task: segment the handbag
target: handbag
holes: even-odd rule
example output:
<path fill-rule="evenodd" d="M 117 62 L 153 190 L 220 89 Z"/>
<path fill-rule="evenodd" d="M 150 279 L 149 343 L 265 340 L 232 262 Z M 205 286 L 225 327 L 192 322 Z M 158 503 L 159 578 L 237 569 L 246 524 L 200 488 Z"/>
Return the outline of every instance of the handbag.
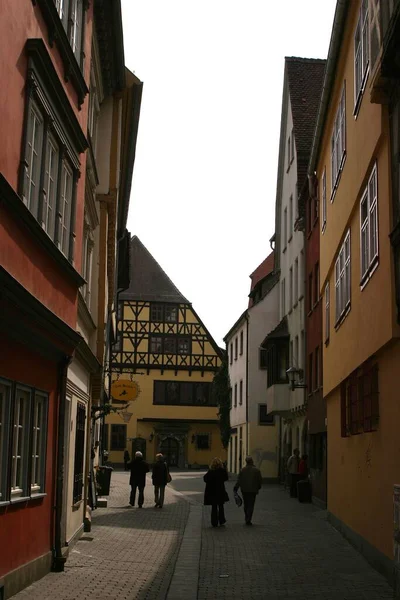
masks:
<path fill-rule="evenodd" d="M 242 506 L 243 502 L 242 498 L 241 497 L 235 489 L 234 492 L 234 498 L 237 506 L 240 507 Z"/>
<path fill-rule="evenodd" d="M 172 480 L 172 478 L 169 472 L 168 471 L 167 478 L 167 483 L 170 483 Z"/>

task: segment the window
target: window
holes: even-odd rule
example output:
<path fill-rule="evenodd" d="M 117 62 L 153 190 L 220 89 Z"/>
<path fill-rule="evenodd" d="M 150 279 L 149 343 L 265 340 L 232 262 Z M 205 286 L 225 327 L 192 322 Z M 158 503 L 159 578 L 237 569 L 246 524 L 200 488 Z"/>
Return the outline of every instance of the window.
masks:
<path fill-rule="evenodd" d="M 58 156 L 58 146 L 50 134 L 47 141 L 45 165 L 44 169 L 45 171 L 43 205 L 43 227 L 53 240 L 55 231 L 56 209 L 56 186 L 57 182 L 59 161 Z"/>
<path fill-rule="evenodd" d="M 232 366 L 233 360 L 233 343 L 231 343 L 230 346 L 230 363 Z"/>
<path fill-rule="evenodd" d="M 281 315 L 282 319 L 285 315 L 286 313 L 285 292 L 285 280 L 284 277 L 281 283 Z"/>
<path fill-rule="evenodd" d="M 291 148 L 291 136 L 288 137 L 287 148 L 287 162 L 288 170 L 290 166 L 292 153 Z"/>
<path fill-rule="evenodd" d="M 240 333 L 240 355 L 243 355 L 243 329 Z"/>
<path fill-rule="evenodd" d="M 289 231 L 288 233 L 289 237 L 289 242 L 292 238 L 293 230 L 293 197 L 291 194 L 289 201 L 289 227 L 288 225 Z"/>
<path fill-rule="evenodd" d="M 330 331 L 330 286 L 328 281 L 325 287 L 325 341 L 326 345 L 329 341 Z"/>
<path fill-rule="evenodd" d="M 11 386 L 7 381 L 0 380 L 0 502 L 4 501 L 7 497 L 6 493 L 7 477 L 7 463 L 8 445 L 10 432 L 9 421 Z"/>
<path fill-rule="evenodd" d="M 238 339 L 236 335 L 235 340 L 235 360 L 237 360 L 238 356 Z"/>
<path fill-rule="evenodd" d="M 31 476 L 31 492 L 35 493 L 43 492 L 44 488 L 45 476 L 46 438 L 47 420 L 47 411 L 48 399 L 47 395 L 39 392 L 35 392 L 34 397 L 32 417 L 32 453 Z"/>
<path fill-rule="evenodd" d="M 321 228 L 322 232 L 324 232 L 326 228 L 327 214 L 326 190 L 326 169 L 325 167 L 322 175 L 321 188 L 321 201 L 322 219 Z"/>
<path fill-rule="evenodd" d="M 361 103 L 362 96 L 364 91 L 368 73 L 369 59 L 369 34 L 368 11 L 368 0 L 362 0 L 359 19 L 357 24 L 354 41 L 354 79 L 355 101 L 354 114 L 357 114 Z"/>
<path fill-rule="evenodd" d="M 344 85 L 334 123 L 331 141 L 331 158 L 332 192 L 331 201 L 333 201 L 334 192 L 335 192 L 338 184 L 340 175 L 344 164 L 346 152 L 346 125 L 345 118 L 346 120 L 345 107 L 345 87 Z"/>
<path fill-rule="evenodd" d="M 178 307 L 175 305 L 165 305 L 165 321 L 171 323 L 176 323 L 178 319 L 177 320 L 178 314 Z"/>
<path fill-rule="evenodd" d="M 153 353 L 162 353 L 162 346 L 163 338 L 160 336 L 151 336 L 150 339 L 150 352 Z"/>
<path fill-rule="evenodd" d="M 308 394 L 312 393 L 314 383 L 313 374 L 313 354 L 312 352 L 309 356 L 308 363 Z"/>
<path fill-rule="evenodd" d="M 100 110 L 100 106 L 94 71 L 92 67 L 91 74 L 91 79 L 89 97 L 88 120 L 88 131 L 94 155 L 96 155 L 97 137 L 97 130 L 99 114 Z"/>
<path fill-rule="evenodd" d="M 11 480 L 11 496 L 27 496 L 27 479 L 29 448 L 29 426 L 30 416 L 31 390 L 18 386 L 15 393 L 14 413 L 13 418 L 12 451 Z"/>
<path fill-rule="evenodd" d="M 315 371 L 314 375 L 315 379 L 314 384 L 314 389 L 316 392 L 319 388 L 320 384 L 320 368 L 319 357 L 320 359 L 319 351 L 319 347 L 316 347 L 314 353 L 315 363 L 315 367 L 314 371 Z"/>
<path fill-rule="evenodd" d="M 175 354 L 176 352 L 176 338 L 172 337 L 165 337 L 164 340 L 164 353 L 167 354 Z"/>
<path fill-rule="evenodd" d="M 292 127 L 291 138 L 291 154 L 290 156 L 292 162 L 294 158 L 294 132 Z"/>
<path fill-rule="evenodd" d="M 294 355 L 293 357 L 294 361 L 294 366 L 298 367 L 299 365 L 299 338 L 296 334 L 295 338 L 294 351 Z"/>
<path fill-rule="evenodd" d="M 216 406 L 212 391 L 212 384 L 200 382 L 184 382 L 176 381 L 154 380 L 153 399 L 153 405 L 198 406 Z"/>
<path fill-rule="evenodd" d="M 283 236 L 284 244 L 283 249 L 285 249 L 287 245 L 288 239 L 287 220 L 287 209 L 285 206 L 284 212 L 283 231 Z"/>
<path fill-rule="evenodd" d="M 239 405 L 241 406 L 243 403 L 243 382 L 244 381 L 240 380 L 239 385 Z"/>
<path fill-rule="evenodd" d="M 298 258 L 295 259 L 294 272 L 294 305 L 296 305 L 298 301 L 299 291 L 298 281 L 299 277 L 299 265 Z"/>
<path fill-rule="evenodd" d="M 318 304 L 319 298 L 319 263 L 317 262 L 315 266 L 314 275 L 314 298 L 313 296 L 314 302 L 314 306 Z"/>
<path fill-rule="evenodd" d="M 126 439 L 127 425 L 117 425 L 111 424 L 111 444 L 110 451 L 120 451 L 126 449 Z"/>
<path fill-rule="evenodd" d="M 197 434 L 195 440 L 196 438 L 196 449 L 201 450 L 208 450 L 211 448 L 210 439 L 210 435 L 208 434 Z"/>
<path fill-rule="evenodd" d="M 311 312 L 313 307 L 313 274 L 312 271 L 309 275 L 308 282 L 308 311 Z"/>
<path fill-rule="evenodd" d="M 81 52 L 83 40 L 82 41 L 83 25 L 83 0 L 55 0 L 57 11 L 62 22 L 75 56 L 79 64 L 81 63 Z"/>
<path fill-rule="evenodd" d="M 60 207 L 61 217 L 61 228 L 59 246 L 64 255 L 69 255 L 70 233 L 70 226 L 71 214 L 72 198 L 73 178 L 72 171 L 66 163 L 63 163 L 61 177 L 61 203 Z"/>
<path fill-rule="evenodd" d="M 273 414 L 268 414 L 267 409 L 267 404 L 259 404 L 259 425 L 274 425 L 274 422 L 275 418 Z"/>
<path fill-rule="evenodd" d="M 260 369 L 267 369 L 267 350 L 264 348 L 260 348 L 259 351 L 259 365 Z"/>
<path fill-rule="evenodd" d="M 237 385 L 235 382 L 234 389 L 234 406 L 236 409 L 237 405 Z"/>
<path fill-rule="evenodd" d="M 178 354 L 183 354 L 185 355 L 190 354 L 190 338 L 184 337 L 180 337 L 182 338 L 178 338 L 177 346 L 178 350 Z"/>
<path fill-rule="evenodd" d="M 76 427 L 75 451 L 74 472 L 73 501 L 74 504 L 82 500 L 82 494 L 84 482 L 84 459 L 85 437 L 85 426 L 86 416 L 85 405 L 79 402 L 77 404 Z"/>
<path fill-rule="evenodd" d="M 87 216 L 85 215 L 83 238 L 83 243 L 82 258 L 83 262 L 82 267 L 82 275 L 86 282 L 82 289 L 82 294 L 88 306 L 90 305 L 92 282 L 92 266 L 93 258 L 94 238 L 92 230 L 91 230 Z"/>
<path fill-rule="evenodd" d="M 290 348 L 289 363 L 291 366 L 295 363 L 293 363 L 294 359 L 294 343 L 292 339 L 290 342 Z"/>
<path fill-rule="evenodd" d="M 289 367 L 288 363 L 289 361 L 289 344 L 286 338 L 276 339 L 270 343 L 267 349 L 267 387 L 277 384 L 287 383 L 288 379 L 286 371 Z"/>
<path fill-rule="evenodd" d="M 335 284 L 336 306 L 336 322 L 338 325 L 339 322 L 345 315 L 350 306 L 351 294 L 350 263 L 350 232 L 349 230 L 340 249 L 338 257 L 335 264 Z"/>
<path fill-rule="evenodd" d="M 378 257 L 378 220 L 377 197 L 377 167 L 375 165 L 361 200 L 360 207 L 360 225 L 361 255 L 361 283 L 364 283 L 372 273 L 377 263 Z"/>
<path fill-rule="evenodd" d="M 163 320 L 163 313 L 164 315 L 163 309 L 163 305 L 161 304 L 153 304 L 153 302 L 150 306 L 150 318 L 152 322 L 162 322 Z"/>
<path fill-rule="evenodd" d="M 354 435 L 377 430 L 379 421 L 379 388 L 378 365 L 367 362 L 351 374 L 341 385 L 341 413 L 342 437 Z"/>

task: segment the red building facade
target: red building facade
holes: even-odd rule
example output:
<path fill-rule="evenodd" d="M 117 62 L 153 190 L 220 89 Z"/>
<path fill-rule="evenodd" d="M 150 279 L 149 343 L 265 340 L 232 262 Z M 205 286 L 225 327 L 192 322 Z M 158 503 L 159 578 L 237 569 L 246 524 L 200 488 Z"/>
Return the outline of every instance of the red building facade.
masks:
<path fill-rule="evenodd" d="M 62 569 L 63 561 L 60 542 L 63 450 L 63 424 L 67 367 L 82 337 L 76 332 L 78 289 L 85 282 L 80 274 L 81 268 L 85 175 L 85 160 L 93 3 L 82 0 L 5 0 L 0 6 L 0 36 L 2 40 L 2 59 L 0 63 L 0 113 L 2 117 L 2 142 L 0 146 L 0 323 L 2 342 L 0 349 L 0 585 L 8 598 L 51 568 Z"/>

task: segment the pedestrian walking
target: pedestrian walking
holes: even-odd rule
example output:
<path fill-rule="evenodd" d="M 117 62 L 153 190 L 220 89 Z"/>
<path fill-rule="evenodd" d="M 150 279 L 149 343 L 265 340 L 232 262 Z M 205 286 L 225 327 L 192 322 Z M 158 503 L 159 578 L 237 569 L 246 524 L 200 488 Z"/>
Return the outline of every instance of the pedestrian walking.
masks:
<path fill-rule="evenodd" d="M 287 467 L 290 478 L 290 497 L 297 498 L 297 483 L 299 479 L 299 448 L 294 448 L 293 453 L 288 460 Z"/>
<path fill-rule="evenodd" d="M 124 462 L 124 470 L 127 471 L 129 470 L 130 455 L 128 450 L 126 449 L 124 452 L 124 458 L 123 456 Z"/>
<path fill-rule="evenodd" d="M 225 483 L 228 479 L 228 474 L 222 462 L 219 458 L 214 458 L 211 463 L 209 469 L 203 478 L 203 479 L 206 484 L 204 496 L 204 505 L 211 505 L 211 523 L 213 527 L 222 526 L 226 523 L 224 511 L 224 503 L 230 500 L 225 488 Z"/>
<path fill-rule="evenodd" d="M 130 479 L 131 491 L 129 505 L 134 506 L 135 504 L 136 492 L 138 489 L 138 507 L 142 508 L 144 501 L 144 490 L 146 482 L 146 473 L 148 473 L 150 469 L 148 463 L 144 461 L 142 453 L 138 450 L 135 454 L 135 458 L 131 461 L 130 466 L 130 472 L 131 470 Z"/>
<path fill-rule="evenodd" d="M 164 503 L 165 489 L 166 485 L 171 479 L 169 473 L 169 471 L 162 453 L 158 453 L 156 456 L 156 461 L 152 468 L 152 478 L 154 489 L 155 507 L 161 509 Z"/>
<path fill-rule="evenodd" d="M 245 460 L 246 464 L 241 470 L 234 488 L 235 493 L 240 488 L 242 493 L 246 525 L 252 525 L 252 519 L 256 497 L 262 485 L 262 479 L 261 472 L 254 464 L 252 456 L 247 456 Z"/>

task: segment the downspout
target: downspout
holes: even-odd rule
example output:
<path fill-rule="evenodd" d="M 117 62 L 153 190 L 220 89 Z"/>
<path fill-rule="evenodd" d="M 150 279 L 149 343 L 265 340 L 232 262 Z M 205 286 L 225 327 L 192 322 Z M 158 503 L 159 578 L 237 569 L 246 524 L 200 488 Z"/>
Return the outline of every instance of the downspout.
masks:
<path fill-rule="evenodd" d="M 64 571 L 64 565 L 67 559 L 62 555 L 61 533 L 61 528 L 63 501 L 64 475 L 64 455 L 65 441 L 64 437 L 66 405 L 66 392 L 68 368 L 72 360 L 72 356 L 64 356 L 59 365 L 58 388 L 58 395 L 59 405 L 57 433 L 58 437 L 57 441 L 56 470 L 55 511 L 55 521 L 54 542 L 52 570 L 58 572 Z"/>
<path fill-rule="evenodd" d="M 246 312 L 246 371 L 246 456 L 248 456 L 250 452 L 249 447 L 249 409 L 248 392 L 249 386 L 248 379 L 249 351 L 249 316 Z"/>

